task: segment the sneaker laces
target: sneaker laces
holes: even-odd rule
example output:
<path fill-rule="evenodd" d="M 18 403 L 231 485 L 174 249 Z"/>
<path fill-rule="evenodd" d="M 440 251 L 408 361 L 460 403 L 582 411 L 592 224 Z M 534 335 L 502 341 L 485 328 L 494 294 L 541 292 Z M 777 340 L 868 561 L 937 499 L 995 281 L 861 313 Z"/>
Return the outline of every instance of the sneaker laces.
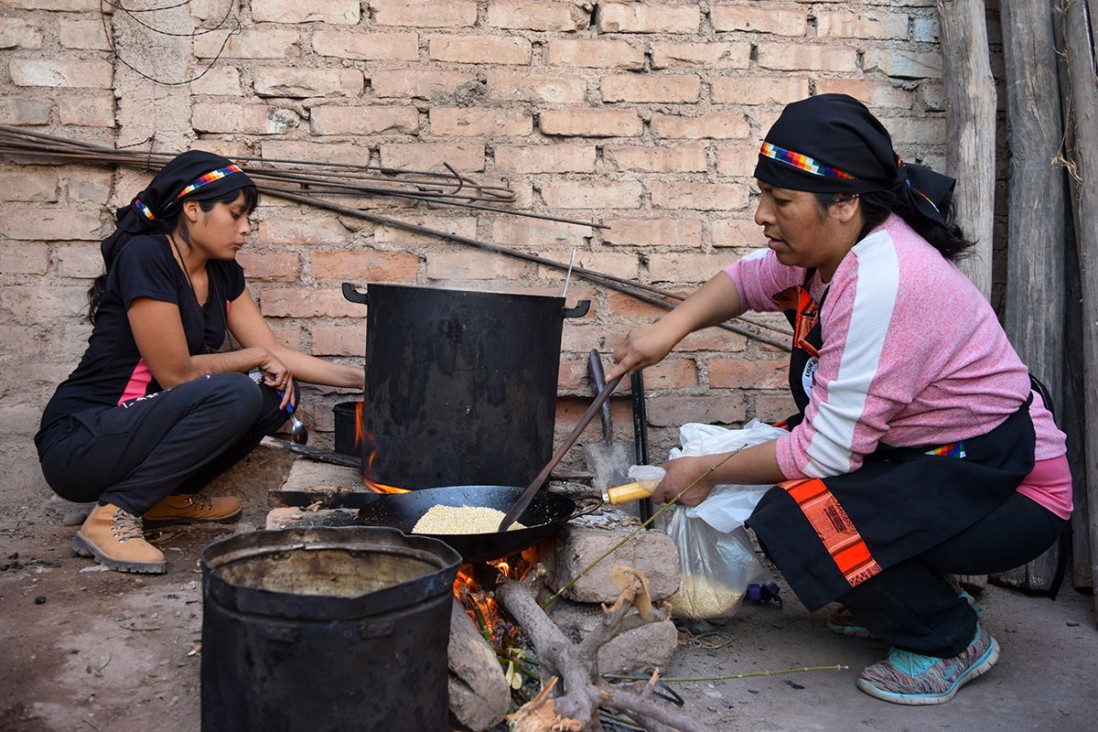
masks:
<path fill-rule="evenodd" d="M 189 494 L 186 499 L 189 504 L 201 511 L 210 511 L 213 507 L 213 500 L 204 494 L 198 493 L 194 494 Z"/>
<path fill-rule="evenodd" d="M 117 508 L 112 517 L 113 525 L 112 536 L 120 542 L 124 542 L 131 539 L 144 539 L 143 526 L 141 518 L 130 513 L 121 508 Z"/>

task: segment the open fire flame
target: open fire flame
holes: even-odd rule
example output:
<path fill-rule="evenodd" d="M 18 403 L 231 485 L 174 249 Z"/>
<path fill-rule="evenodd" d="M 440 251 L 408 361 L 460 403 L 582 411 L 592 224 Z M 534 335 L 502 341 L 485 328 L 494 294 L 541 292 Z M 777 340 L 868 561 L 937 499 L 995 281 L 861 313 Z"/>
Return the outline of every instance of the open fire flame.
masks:
<path fill-rule="evenodd" d="M 535 546 L 524 550 L 521 554 L 488 562 L 487 567 L 493 568 L 495 572 L 468 563 L 460 565 L 453 587 L 454 594 L 476 626 L 494 648 L 501 649 L 513 641 L 520 629 L 507 619 L 493 595 L 494 579 L 499 576 L 521 581 L 537 563 L 544 551 L 543 546 Z M 363 455 L 362 478 L 365 485 L 376 493 L 409 493 L 409 489 L 384 484 L 377 481 L 374 465 L 378 454 L 376 437 L 364 429 L 362 416 L 363 402 L 356 404 L 355 435 L 355 445 L 359 447 Z M 485 589 L 477 579 L 478 575 L 486 584 L 491 583 L 493 587 Z"/>

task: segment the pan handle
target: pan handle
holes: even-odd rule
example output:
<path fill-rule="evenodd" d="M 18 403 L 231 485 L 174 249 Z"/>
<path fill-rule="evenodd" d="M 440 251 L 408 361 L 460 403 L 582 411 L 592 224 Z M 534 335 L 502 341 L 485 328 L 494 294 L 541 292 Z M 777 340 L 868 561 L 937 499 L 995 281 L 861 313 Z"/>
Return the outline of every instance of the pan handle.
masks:
<path fill-rule="evenodd" d="M 563 308 L 562 313 L 564 319 L 582 317 L 587 314 L 590 308 L 590 300 L 580 300 L 573 308 Z"/>
<path fill-rule="evenodd" d="M 595 495 L 583 496 L 577 499 L 576 503 L 576 507 L 568 520 L 570 520 L 594 513 L 604 507 L 605 503 L 601 496 Z"/>
<path fill-rule="evenodd" d="M 368 293 L 357 290 L 355 286 L 348 282 L 344 282 L 342 285 L 342 293 L 346 300 L 359 304 L 368 305 Z"/>

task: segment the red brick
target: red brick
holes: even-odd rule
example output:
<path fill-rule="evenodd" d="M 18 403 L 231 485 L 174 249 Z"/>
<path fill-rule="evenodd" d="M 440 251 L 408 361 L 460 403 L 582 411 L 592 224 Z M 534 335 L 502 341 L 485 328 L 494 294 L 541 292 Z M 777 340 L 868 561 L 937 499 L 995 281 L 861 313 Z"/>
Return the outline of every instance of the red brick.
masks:
<path fill-rule="evenodd" d="M 487 22 L 489 26 L 508 29 L 544 31 L 561 31 L 565 32 L 583 30 L 589 27 L 591 13 L 573 2 L 556 2 L 545 0 L 490 0 L 487 9 Z"/>
<path fill-rule="evenodd" d="M 649 185 L 653 208 L 691 209 L 696 210 L 739 210 L 745 208 L 748 202 L 747 193 L 742 185 L 680 182 L 674 183 L 658 181 Z"/>
<path fill-rule="evenodd" d="M 894 48 L 881 49 L 875 48 L 866 50 L 864 57 L 864 72 L 880 71 L 890 77 L 908 79 L 939 79 L 943 77 L 941 53 L 911 51 L 905 48 Z"/>
<path fill-rule="evenodd" d="M 547 205 L 552 209 L 559 208 L 602 209 L 620 209 L 639 208 L 643 191 L 641 183 L 636 181 L 570 181 L 558 179 L 552 179 L 543 186 L 542 193 Z"/>
<path fill-rule="evenodd" d="M 644 123 L 634 111 L 610 109 L 563 109 L 559 110 L 546 110 L 540 113 L 539 128 L 542 133 L 549 135 L 595 137 L 639 137 L 644 131 Z"/>
<path fill-rule="evenodd" d="M 204 132 L 225 133 L 280 134 L 297 127 L 301 121 L 297 113 L 288 108 L 255 104 L 250 105 L 235 103 L 195 103 L 192 108 L 192 125 L 196 131 Z"/>
<path fill-rule="evenodd" d="M 115 126 L 114 113 L 114 100 L 113 95 L 98 97 L 62 97 L 59 104 L 59 118 L 62 124 L 70 126 L 76 126 L 109 128 Z"/>
<path fill-rule="evenodd" d="M 258 239 L 267 244 L 320 245 L 345 245 L 349 243 L 352 235 L 335 217 L 309 211 L 301 215 L 287 213 L 276 216 L 265 217 L 259 224 Z"/>
<path fill-rule="evenodd" d="M 596 148 L 592 144 L 562 142 L 553 144 L 518 146 L 499 145 L 495 147 L 495 164 L 498 171 L 510 171 L 522 173 L 540 173 L 593 172 L 595 168 Z"/>
<path fill-rule="evenodd" d="M 271 325 L 272 331 L 277 341 L 288 348 L 304 353 L 302 342 L 302 333 L 299 327 L 272 322 Z"/>
<path fill-rule="evenodd" d="M 697 43 L 681 42 L 683 43 L 653 43 L 652 60 L 652 69 L 659 69 L 679 67 L 695 67 L 705 69 L 746 69 L 750 62 L 751 43 L 725 42 Z"/>
<path fill-rule="evenodd" d="M 796 405 L 787 389 L 783 391 L 760 391 L 750 396 L 753 407 L 750 412 L 751 416 L 758 419 L 767 424 L 774 424 L 798 412 Z"/>
<path fill-rule="evenodd" d="M 238 96 L 242 95 L 242 90 L 239 70 L 234 67 L 218 67 L 211 68 L 200 77 L 191 82 L 189 86 L 192 95 L 205 95 Z"/>
<path fill-rule="evenodd" d="M 609 291 L 607 296 L 610 309 L 613 314 L 624 318 L 637 319 L 645 323 L 652 322 L 668 312 L 669 308 L 664 308 L 624 293 L 615 291 Z"/>
<path fill-rule="evenodd" d="M 707 168 L 706 150 L 704 146 L 700 145 L 681 145 L 665 147 L 640 146 L 618 147 L 609 147 L 604 150 L 605 159 L 617 170 L 662 173 L 685 172 L 705 172 Z"/>
<path fill-rule="evenodd" d="M 509 217 L 504 219 L 500 219 L 492 221 L 490 241 L 502 245 L 512 247 L 546 256 L 545 251 L 549 246 L 558 246 L 568 251 L 565 261 L 570 257 L 571 247 L 577 245 L 580 237 L 588 233 L 587 227 L 579 227 L 568 223 L 523 217 Z"/>
<path fill-rule="evenodd" d="M 552 66 L 571 66 L 589 68 L 631 69 L 642 69 L 644 65 L 644 51 L 623 40 L 554 40 L 549 43 L 548 58 Z"/>
<path fill-rule="evenodd" d="M 64 179 L 68 201 L 75 204 L 93 204 L 97 206 L 103 206 L 109 199 L 115 183 L 112 171 L 108 169 L 67 168 L 67 174 Z"/>
<path fill-rule="evenodd" d="M 362 356 L 365 345 L 365 319 L 360 317 L 353 324 L 334 326 L 318 326 L 311 329 L 312 343 L 311 354 L 317 356 Z"/>
<path fill-rule="evenodd" d="M 857 72 L 857 49 L 848 46 L 816 44 L 809 42 L 799 43 L 760 43 L 758 47 L 758 63 L 761 68 L 790 71 L 818 71 Z"/>
<path fill-rule="evenodd" d="M 475 73 L 438 70 L 405 69 L 376 70 L 368 72 L 371 88 L 379 98 L 417 98 L 430 99 L 451 97 L 464 85 L 476 81 Z"/>
<path fill-rule="evenodd" d="M 532 53 L 531 44 L 526 38 L 478 35 L 464 36 L 451 36 L 435 36 L 429 40 L 429 56 L 432 61 L 481 64 L 504 64 L 529 65 Z"/>
<path fill-rule="evenodd" d="M 24 87 L 90 88 L 111 89 L 113 80 L 113 67 L 109 62 L 93 61 L 64 61 L 14 58 L 10 60 L 8 66 L 13 85 Z"/>
<path fill-rule="evenodd" d="M 434 107 L 430 110 L 429 117 L 431 134 L 439 136 L 465 136 L 486 137 L 509 136 L 527 136 L 533 131 L 533 122 L 528 111 L 521 109 L 507 109 L 472 107 L 447 108 L 443 107 Z"/>
<path fill-rule="evenodd" d="M 293 252 L 277 251 L 253 249 L 249 247 L 238 254 L 237 259 L 245 271 L 249 281 L 278 282 L 297 282 L 301 275 L 301 267 L 299 255 Z"/>
<path fill-rule="evenodd" d="M 788 359 L 752 362 L 742 359 L 711 358 L 707 361 L 709 388 L 766 389 L 782 389 L 788 386 Z"/>
<path fill-rule="evenodd" d="M 816 85 L 818 93 L 842 93 L 855 97 L 872 109 L 891 108 L 906 110 L 912 109 L 915 97 L 913 93 L 891 82 L 868 79 L 818 79 Z"/>
<path fill-rule="evenodd" d="M 728 425 L 743 423 L 746 417 L 746 407 L 743 396 L 737 393 L 731 394 L 709 394 L 702 396 L 657 395 L 648 397 L 646 401 L 646 411 L 650 425 L 658 427 L 664 426 L 677 428 L 687 423 L 721 424 Z"/>
<path fill-rule="evenodd" d="M 421 260 L 419 256 L 402 252 L 382 251 L 365 249 L 354 251 L 314 251 L 309 256 L 311 274 L 318 280 L 396 281 L 403 282 L 410 282 L 415 280 L 418 274 Z"/>
<path fill-rule="evenodd" d="M 755 223 L 752 218 L 728 219 L 710 220 L 712 242 L 715 247 L 747 247 L 754 248 L 766 245 L 762 232 L 762 228 Z"/>
<path fill-rule="evenodd" d="M 290 288 L 269 287 L 262 290 L 260 300 L 261 310 L 266 317 L 289 317 L 300 318 L 323 317 L 362 317 L 362 305 L 349 302 L 343 296 L 339 288 L 331 287 L 320 287 L 315 289 L 298 286 Z"/>
<path fill-rule="evenodd" d="M 598 17 L 599 31 L 603 33 L 625 32 L 630 33 L 697 33 L 700 26 L 701 13 L 699 8 L 692 4 L 675 4 L 600 3 Z"/>
<path fill-rule="evenodd" d="M 699 384 L 697 367 L 693 359 L 679 357 L 671 354 L 661 362 L 645 369 L 644 376 L 646 389 L 679 389 L 695 387 Z"/>
<path fill-rule="evenodd" d="M 0 49 L 10 49 L 14 48 L 33 49 L 41 48 L 43 41 L 43 34 L 41 26 L 36 23 L 7 16 L 0 28 Z"/>
<path fill-rule="evenodd" d="M 709 327 L 693 333 L 689 335 L 680 342 L 675 349 L 681 352 L 715 352 L 720 354 L 741 353 L 748 349 L 748 338 L 742 334 L 731 331 L 721 327 Z"/>
<path fill-rule="evenodd" d="M 928 140 L 946 140 L 945 116 L 933 118 L 893 118 L 879 117 L 880 121 L 890 133 L 895 150 L 903 156 L 903 148 L 925 146 Z"/>
<path fill-rule="evenodd" d="M 497 279 L 518 280 L 531 265 L 523 261 L 501 256 L 495 253 L 460 248 L 452 251 L 434 251 L 427 262 L 426 277 L 439 282 L 492 280 Z"/>
<path fill-rule="evenodd" d="M 283 97 L 298 98 L 321 97 L 361 97 L 366 83 L 361 72 L 353 69 L 261 67 L 254 70 L 253 86 L 258 97 Z"/>
<path fill-rule="evenodd" d="M 103 51 L 110 50 L 110 42 L 106 35 L 102 21 L 98 20 L 84 20 L 62 21 L 60 25 L 60 31 L 59 36 L 62 47 L 71 49 L 84 50 L 98 50 Z"/>
<path fill-rule="evenodd" d="M 18 274 L 45 275 L 49 266 L 49 248 L 44 244 L 19 244 L 5 243 L 0 249 L 0 272 L 9 275 Z M 93 276 L 98 275 L 98 270 Z"/>
<path fill-rule="evenodd" d="M 508 69 L 504 68 L 488 68 L 485 72 L 485 76 L 489 99 L 497 101 L 546 102 L 557 104 L 576 104 L 584 102 L 586 98 L 587 76 L 580 74 L 568 74 L 561 71 L 546 72 Z"/>
<path fill-rule="evenodd" d="M 709 10 L 714 29 L 720 32 L 727 31 L 745 31 L 791 37 L 801 37 L 806 35 L 808 28 L 808 13 L 803 9 L 778 9 L 770 3 L 736 3 L 734 4 L 713 4 Z"/>
<path fill-rule="evenodd" d="M 329 163 L 354 164 L 365 166 L 372 163 L 370 149 L 363 144 L 349 143 L 295 141 L 291 140 L 264 140 L 260 146 L 262 157 L 273 160 L 290 160 L 311 161 Z"/>
<path fill-rule="evenodd" d="M 49 102 L 36 98 L 12 96 L 5 96 L 0 99 L 0 123 L 15 125 L 43 125 L 48 123 L 51 106 Z"/>
<path fill-rule="evenodd" d="M 674 246 L 681 249 L 696 249 L 700 247 L 702 239 L 702 223 L 699 219 L 676 218 L 639 218 L 635 219 L 612 219 L 604 221 L 612 228 L 603 231 L 603 239 L 607 244 L 626 246 Z"/>
<path fill-rule="evenodd" d="M 445 172 L 444 161 L 463 173 L 484 171 L 484 142 L 469 141 L 465 142 L 404 144 L 384 144 L 380 146 L 380 164 L 386 167 L 437 172 Z"/>
<path fill-rule="evenodd" d="M 54 253 L 56 271 L 59 276 L 87 279 L 98 277 L 104 270 L 104 263 L 98 247 L 78 246 L 64 246 L 55 248 Z M 1 267 L 1 271 L 10 271 L 5 267 Z"/>
<path fill-rule="evenodd" d="M 762 78 L 753 76 L 749 78 L 735 77 L 723 77 L 714 79 L 712 85 L 712 98 L 714 102 L 722 104 L 741 104 L 746 105 L 779 104 L 784 105 L 790 102 L 802 99 L 809 95 L 809 85 L 807 77 L 776 77 Z"/>
<path fill-rule="evenodd" d="M 7 326 L 11 324 L 40 325 L 47 322 L 54 328 L 59 328 L 63 322 L 70 322 L 76 318 L 83 319 L 87 311 L 87 282 L 74 286 L 44 285 L 41 281 L 30 285 L 6 285 L 0 289 L 0 307 L 5 315 L 4 321 Z M 73 362 L 69 361 L 67 370 L 71 369 Z M 79 334 L 86 338 L 86 331 Z M 35 364 L 36 368 L 47 364 Z M 10 392 L 5 399 L 12 398 Z M 24 332 L 23 339 L 29 334 Z M 6 346 L 12 341 L 5 341 Z"/>
<path fill-rule="evenodd" d="M 604 77 L 601 84 L 602 99 L 607 102 L 658 103 L 695 103 L 700 99 L 701 78 L 693 74 L 657 74 L 653 75 L 633 74 L 619 74 Z"/>
<path fill-rule="evenodd" d="M 866 12 L 843 9 L 838 11 L 820 11 L 816 15 L 817 34 L 821 37 L 836 37 L 862 39 L 879 39 L 906 40 L 908 35 L 908 15 L 898 13 L 894 10 L 887 12 Z"/>
<path fill-rule="evenodd" d="M 416 61 L 419 57 L 419 45 L 418 34 L 413 32 L 363 33 L 347 31 L 332 31 L 322 30 L 314 33 L 312 37 L 312 49 L 319 55 L 357 60 L 384 61 Z"/>
<path fill-rule="evenodd" d="M 59 207 L 22 206 L 18 216 L 8 216 L 0 217 L 0 238 L 4 237 L 15 240 L 28 241 L 70 240 L 93 241 L 102 239 L 102 223 L 98 213 Z"/>
<path fill-rule="evenodd" d="M 445 233 L 475 239 L 477 222 L 475 217 L 469 216 L 462 217 L 446 216 L 402 216 L 401 220 L 410 224 Z M 374 241 L 379 244 L 391 244 L 406 247 L 425 244 L 439 244 L 439 237 L 399 228 L 379 225 L 374 233 Z"/>
<path fill-rule="evenodd" d="M 376 23 L 380 26 L 404 26 L 434 28 L 449 27 L 473 27 L 477 19 L 477 2 L 470 0 L 448 0 L 442 3 L 435 0 L 371 0 L 370 5 Z"/>
<path fill-rule="evenodd" d="M 656 113 L 652 118 L 653 133 L 659 138 L 680 138 L 697 139 L 701 138 L 720 139 L 744 139 L 750 134 L 750 127 L 742 114 L 728 113 L 712 113 L 691 117 Z"/>
<path fill-rule="evenodd" d="M 10 174 L 0 175 L 0 201 L 9 202 L 31 202 L 48 203 L 57 202 L 60 198 L 60 181 L 58 173 L 54 170 L 45 169 L 37 170 L 28 170 L 21 167 L 17 175 Z"/>
<path fill-rule="evenodd" d="M 611 273 L 616 276 L 632 279 L 639 276 L 640 268 L 639 258 L 636 254 L 617 251 L 576 251 L 575 266 L 599 272 Z M 569 255 L 562 252 L 558 260 L 565 263 L 569 261 Z"/>
<path fill-rule="evenodd" d="M 356 106 L 352 107 L 316 106 L 312 108 L 310 118 L 310 129 L 314 135 L 339 135 L 413 134 L 419 131 L 419 111 L 413 106 Z"/>
<path fill-rule="evenodd" d="M 753 177 L 755 166 L 758 160 L 758 149 L 753 143 L 734 143 L 716 150 L 717 171 L 720 175 L 734 177 Z"/>
<path fill-rule="evenodd" d="M 300 37 L 296 31 L 278 28 L 246 29 L 230 36 L 226 44 L 224 34 L 210 33 L 195 36 L 193 42 L 194 53 L 197 58 L 214 59 L 285 59 L 297 57 L 301 54 Z"/>
<path fill-rule="evenodd" d="M 252 19 L 257 22 L 292 23 L 307 23 L 316 22 L 335 25 L 356 25 L 360 18 L 359 0 L 326 0 L 320 3 L 302 2 L 298 0 L 250 0 Z"/>
<path fill-rule="evenodd" d="M 661 281 L 674 283 L 680 287 L 687 283 L 704 283 L 729 263 L 725 254 L 653 253 L 648 256 L 648 267 L 651 279 L 655 282 Z"/>

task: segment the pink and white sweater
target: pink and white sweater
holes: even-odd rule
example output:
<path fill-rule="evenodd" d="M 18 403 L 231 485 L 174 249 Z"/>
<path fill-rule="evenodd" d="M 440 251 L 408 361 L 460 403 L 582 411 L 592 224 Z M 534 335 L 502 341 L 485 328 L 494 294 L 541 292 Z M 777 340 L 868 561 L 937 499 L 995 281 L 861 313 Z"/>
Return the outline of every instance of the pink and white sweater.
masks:
<path fill-rule="evenodd" d="M 967 277 L 897 216 L 892 216 L 855 246 L 838 267 L 830 283 L 821 282 L 817 273 L 808 285 L 815 300 L 828 292 L 820 318 L 823 345 L 804 422 L 776 442 L 777 461 L 786 478 L 825 477 L 856 471 L 881 441 L 895 447 L 943 445 L 984 434 L 1003 422 L 1032 391 L 1027 370 L 1009 342 L 990 305 Z M 805 269 L 781 265 L 769 249 L 759 249 L 726 268 L 746 309 L 776 312 L 773 294 L 804 282 Z M 1036 393 L 1030 411 L 1036 433 L 1035 460 L 1048 460 L 1065 455 L 1065 437 Z M 1059 515 L 1071 510 L 1070 482 L 1064 497 L 1062 485 L 1054 495 L 1032 498 Z"/>

